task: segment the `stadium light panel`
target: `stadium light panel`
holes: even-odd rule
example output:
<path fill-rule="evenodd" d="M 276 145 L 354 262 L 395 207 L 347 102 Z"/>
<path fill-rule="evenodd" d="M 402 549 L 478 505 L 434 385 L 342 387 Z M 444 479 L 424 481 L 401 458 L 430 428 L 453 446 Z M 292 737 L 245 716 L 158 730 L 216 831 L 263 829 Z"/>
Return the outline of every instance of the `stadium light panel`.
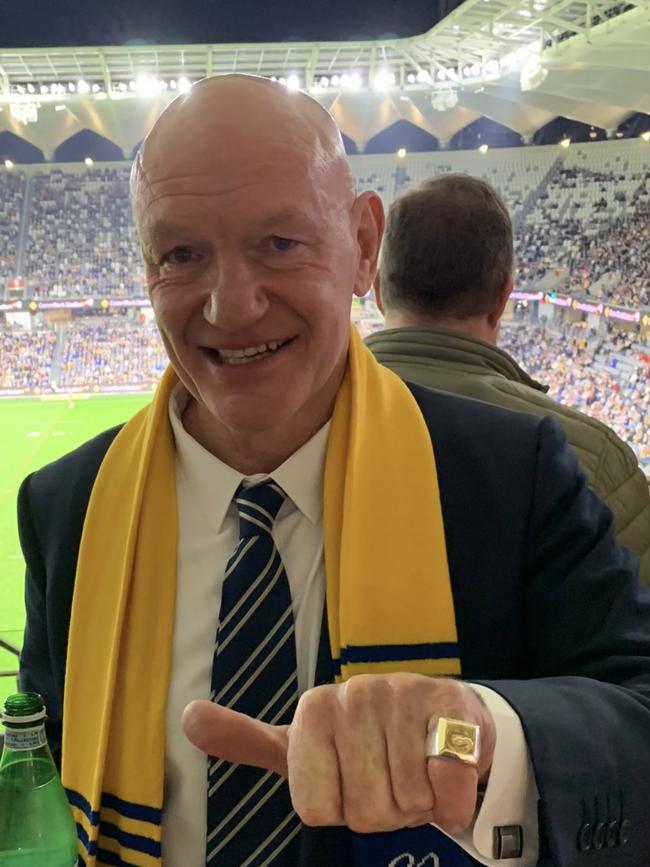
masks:
<path fill-rule="evenodd" d="M 328 77 L 326 76 L 322 76 L 320 80 L 320 87 L 325 88 L 329 87 L 330 81 Z"/>
<path fill-rule="evenodd" d="M 417 74 L 416 79 L 418 83 L 427 84 L 433 84 L 433 79 L 431 73 L 424 69 L 420 69 Z"/>
<path fill-rule="evenodd" d="M 191 83 L 187 77 L 184 76 L 178 79 L 178 91 L 181 93 L 185 93 L 189 91 L 191 87 Z"/>
<path fill-rule="evenodd" d="M 650 142 L 650 130 L 646 131 L 647 132 L 642 133 L 640 137 L 646 142 Z"/>
<path fill-rule="evenodd" d="M 357 90 L 361 89 L 363 83 L 361 76 L 359 72 L 352 72 L 349 77 L 349 82 L 348 87 L 352 90 Z"/>
<path fill-rule="evenodd" d="M 84 80 L 82 79 L 77 82 L 76 89 L 79 94 L 84 95 L 90 93 L 90 85 Z"/>
<path fill-rule="evenodd" d="M 69 82 L 68 85 L 68 91 L 72 93 L 75 92 L 76 88 L 74 83 L 73 82 Z"/>
<path fill-rule="evenodd" d="M 376 90 L 383 91 L 387 90 L 394 85 L 396 80 L 395 73 L 386 69 L 381 69 L 375 75 L 373 81 L 373 88 Z"/>
<path fill-rule="evenodd" d="M 177 83 L 174 79 L 170 81 L 169 86 L 171 90 L 176 90 L 177 88 Z"/>
<path fill-rule="evenodd" d="M 40 89 L 40 93 L 43 95 L 45 95 L 49 93 L 49 87 L 46 85 L 41 85 Z"/>
<path fill-rule="evenodd" d="M 567 148 L 571 145 L 571 140 L 568 136 L 560 141 L 560 146 L 566 149 Z"/>
<path fill-rule="evenodd" d="M 93 159 L 91 157 L 87 156 L 84 160 L 85 165 L 89 167 L 91 167 L 94 163 Z"/>
<path fill-rule="evenodd" d="M 331 79 L 331 82 L 332 86 L 337 87 L 340 85 L 340 77 L 337 75 L 333 75 Z"/>
<path fill-rule="evenodd" d="M 27 85 L 27 89 L 28 93 L 33 94 L 35 93 L 35 88 L 33 84 L 29 83 Z"/>
<path fill-rule="evenodd" d="M 406 156 L 407 152 L 406 148 L 402 147 L 397 150 L 397 157 L 400 159 L 404 159 Z"/>
<path fill-rule="evenodd" d="M 14 163 L 13 161 L 9 159 L 4 159 L 4 164 L 5 168 L 9 169 L 13 168 L 15 164 Z"/>
<path fill-rule="evenodd" d="M 409 73 L 407 76 L 407 82 L 410 84 L 414 84 L 416 81 L 416 77 L 413 73 Z"/>
<path fill-rule="evenodd" d="M 136 90 L 139 95 L 146 98 L 152 98 L 158 96 L 161 91 L 161 82 L 155 76 L 147 75 L 139 75 L 136 80 Z"/>
<path fill-rule="evenodd" d="M 286 84 L 287 88 L 291 91 L 299 91 L 301 84 L 299 76 L 295 73 L 291 73 L 287 78 Z"/>
<path fill-rule="evenodd" d="M 485 154 L 487 153 L 489 148 L 487 144 L 481 144 L 478 149 L 481 154 Z"/>

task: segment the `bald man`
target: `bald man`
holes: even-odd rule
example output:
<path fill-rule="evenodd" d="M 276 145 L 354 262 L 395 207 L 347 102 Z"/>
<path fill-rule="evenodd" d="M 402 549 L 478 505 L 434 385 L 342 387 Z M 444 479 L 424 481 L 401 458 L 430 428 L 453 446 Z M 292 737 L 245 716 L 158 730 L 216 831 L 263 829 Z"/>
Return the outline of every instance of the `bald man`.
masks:
<path fill-rule="evenodd" d="M 376 194 L 355 195 L 339 134 L 330 116 L 313 100 L 256 77 L 226 76 L 205 80 L 170 105 L 146 139 L 133 168 L 132 191 L 149 292 L 171 367 L 147 412 L 28 477 L 20 490 L 19 523 L 26 564 L 27 626 L 21 664 L 21 685 L 46 696 L 53 749 L 59 757 L 63 725 L 63 776 L 80 829 L 80 851 L 85 864 L 165 864 L 169 867 L 293 865 L 497 865 L 565 867 L 586 863 L 630 867 L 650 860 L 647 785 L 650 768 L 650 595 L 637 583 L 635 559 L 613 541 L 611 515 L 588 489 L 554 420 L 521 415 L 397 381 L 349 336 L 351 296 L 365 294 L 375 276 L 384 216 Z M 359 609 L 333 597 L 328 550 L 333 527 L 340 519 L 359 572 L 374 553 L 365 546 L 364 529 L 384 519 L 397 480 L 401 453 L 409 498 L 391 513 L 405 528 L 390 552 L 411 565 L 438 531 L 434 512 L 440 505 L 445 535 L 417 585 L 411 568 L 386 576 L 380 564 Z M 422 615 L 444 621 L 446 583 L 453 597 L 454 642 L 445 641 L 436 626 L 417 643 L 365 644 L 333 652 L 339 634 L 350 622 L 371 638 L 384 620 L 403 639 Z M 387 458 L 372 477 L 329 474 L 341 449 L 355 471 L 380 444 Z M 354 502 L 364 503 L 363 521 L 353 525 Z M 383 606 L 396 581 L 404 596 Z M 426 530 L 415 543 L 409 533 L 420 520 Z M 409 463 L 413 453 L 424 455 L 421 473 Z M 351 386 L 356 416 L 344 415 Z M 432 445 L 437 472 L 428 471 Z M 340 592 L 358 579 L 351 571 Z"/>

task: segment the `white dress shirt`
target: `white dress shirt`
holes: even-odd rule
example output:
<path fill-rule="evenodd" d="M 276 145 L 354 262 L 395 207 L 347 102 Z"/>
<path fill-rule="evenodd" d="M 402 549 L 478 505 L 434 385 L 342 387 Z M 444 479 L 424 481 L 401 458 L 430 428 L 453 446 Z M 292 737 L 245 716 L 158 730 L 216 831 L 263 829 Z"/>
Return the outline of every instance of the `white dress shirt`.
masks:
<path fill-rule="evenodd" d="M 180 384 L 171 395 L 169 412 L 176 448 L 176 477 L 179 531 L 176 604 L 171 676 L 166 718 L 166 749 L 163 824 L 163 856 L 166 867 L 205 867 L 207 812 L 207 757 L 185 738 L 180 725 L 181 712 L 191 700 L 210 697 L 212 666 L 224 571 L 229 558 L 238 541 L 239 520 L 232 499 L 240 483 L 257 483 L 268 476 L 245 477 L 205 450 L 183 427 L 182 414 L 189 397 Z M 314 683 L 325 591 L 322 530 L 323 475 L 329 423 L 271 474 L 287 495 L 275 521 L 272 534 L 286 570 L 293 602 L 299 688 L 302 693 Z M 472 827 L 456 841 L 483 865 L 529 867 L 537 861 L 536 788 L 521 725 L 513 709 L 491 689 L 477 687 L 497 721 L 497 744 L 487 792 Z M 524 857 L 505 862 L 492 860 L 492 826 L 520 824 L 524 829 Z"/>

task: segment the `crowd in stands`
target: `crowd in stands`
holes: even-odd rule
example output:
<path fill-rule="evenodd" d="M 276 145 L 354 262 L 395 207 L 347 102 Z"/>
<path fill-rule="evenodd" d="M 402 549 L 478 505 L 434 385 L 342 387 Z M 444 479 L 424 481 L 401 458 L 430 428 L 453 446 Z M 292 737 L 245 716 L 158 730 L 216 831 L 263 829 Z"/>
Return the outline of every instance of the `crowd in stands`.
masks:
<path fill-rule="evenodd" d="M 52 330 L 27 332 L 20 330 L 10 330 L 0 329 L 0 390 L 31 389 L 49 390 L 50 386 L 53 356 L 56 338 Z"/>
<path fill-rule="evenodd" d="M 15 267 L 22 212 L 22 206 L 25 183 L 25 178 L 23 174 L 18 172 L 2 172 L 0 176 L 0 289 L 5 280 L 15 276 Z"/>
<path fill-rule="evenodd" d="M 650 475 L 650 338 L 646 344 L 629 333 L 611 328 L 604 339 L 580 325 L 568 327 L 562 332 L 522 321 L 503 327 L 500 343 L 534 378 L 549 386 L 549 395 L 563 404 L 576 407 L 611 427 L 631 446 L 645 471 Z M 60 391 L 77 388 L 92 390 L 128 387 L 151 389 L 166 368 L 167 360 L 156 326 L 128 321 L 112 322 L 89 320 L 68 324 L 61 333 L 62 349 L 57 370 L 58 382 L 54 382 L 53 357 L 57 338 L 52 330 L 31 332 L 0 330 L 0 390 L 23 389 L 47 391 L 54 385 Z M 360 307 L 357 325 L 364 334 L 377 327 L 376 318 Z"/>
<path fill-rule="evenodd" d="M 563 404 L 575 407 L 606 424 L 631 446 L 644 470 L 650 475 L 650 343 L 641 343 L 627 333 L 611 330 L 606 338 L 597 337 L 580 326 L 566 329 L 562 334 L 539 326 L 522 325 L 503 329 L 499 344 L 508 352 L 536 379 L 549 386 L 549 395 Z"/>
<path fill-rule="evenodd" d="M 117 325 L 99 322 L 74 323 L 67 329 L 60 375 L 59 388 L 82 386 L 90 389 L 117 386 L 148 386 L 157 382 L 166 366 L 167 361 L 157 329 L 153 326 L 121 323 Z"/>
<path fill-rule="evenodd" d="M 83 173 L 64 172 L 59 169 L 37 173 L 32 179 L 30 214 L 26 241 L 24 270 L 30 291 L 37 297 L 45 295 L 54 297 L 99 296 L 117 297 L 142 294 L 141 260 L 130 210 L 128 190 L 129 170 L 124 167 L 94 169 Z"/>

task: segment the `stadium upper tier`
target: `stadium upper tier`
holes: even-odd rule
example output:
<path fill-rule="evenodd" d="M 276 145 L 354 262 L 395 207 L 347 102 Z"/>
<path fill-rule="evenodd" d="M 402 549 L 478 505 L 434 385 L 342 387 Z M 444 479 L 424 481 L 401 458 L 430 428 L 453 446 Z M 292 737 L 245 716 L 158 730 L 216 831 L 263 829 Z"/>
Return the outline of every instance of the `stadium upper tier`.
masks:
<path fill-rule="evenodd" d="M 403 191 L 433 175 L 457 171 L 482 177 L 499 190 L 509 207 L 515 224 L 520 286 L 527 289 L 565 291 L 622 304 L 650 306 L 650 238 L 646 224 L 650 210 L 650 141 L 635 139 L 558 147 L 554 146 L 472 151 L 348 157 L 359 191 L 377 189 L 386 207 Z M 143 295 L 142 268 L 128 197 L 129 163 L 113 163 L 89 167 L 73 164 L 0 169 L 0 290 L 9 278 L 22 277 L 26 282 L 26 297 L 119 297 Z"/>

